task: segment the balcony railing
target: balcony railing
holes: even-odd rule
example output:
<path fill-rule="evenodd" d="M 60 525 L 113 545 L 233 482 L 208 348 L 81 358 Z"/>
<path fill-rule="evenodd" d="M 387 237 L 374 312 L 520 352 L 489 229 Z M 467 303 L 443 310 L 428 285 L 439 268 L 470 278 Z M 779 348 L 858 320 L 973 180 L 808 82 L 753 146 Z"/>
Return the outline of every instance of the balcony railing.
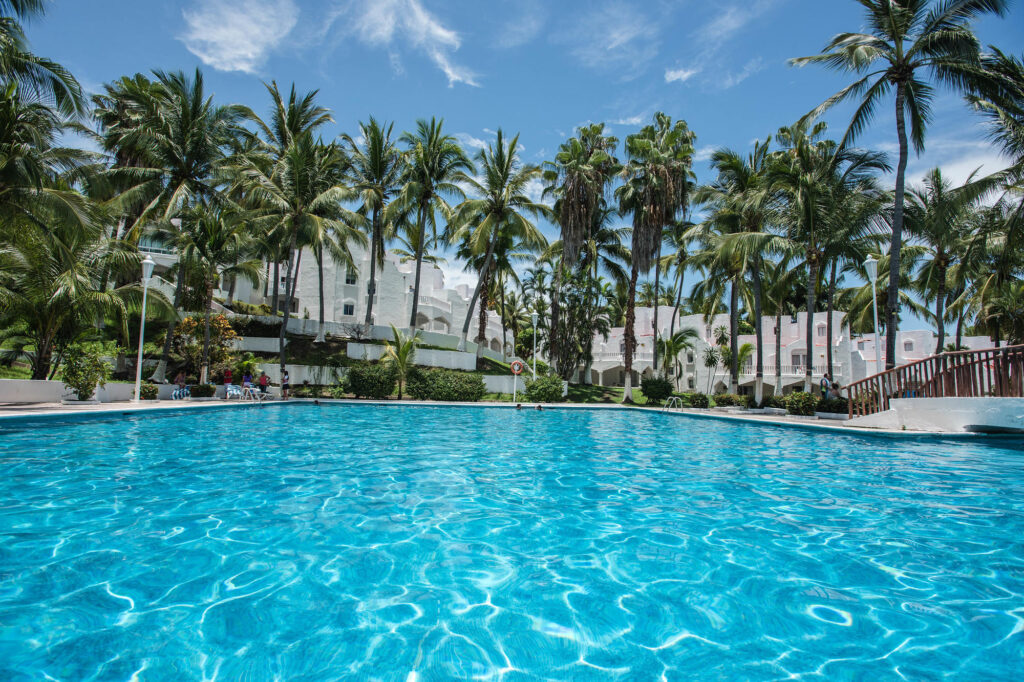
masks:
<path fill-rule="evenodd" d="M 793 376 L 804 376 L 806 372 L 806 366 L 797 364 L 795 365 L 781 365 L 781 372 L 777 372 L 776 364 L 764 364 L 763 371 L 765 376 L 774 376 L 778 374 Z M 812 375 L 822 376 L 828 369 L 827 364 L 815 364 L 812 368 Z M 752 363 L 749 365 L 745 365 L 740 368 L 740 374 L 745 375 L 755 375 L 755 369 Z M 832 368 L 832 373 L 837 374 L 842 374 L 843 365 L 837 363 L 833 363 Z"/>

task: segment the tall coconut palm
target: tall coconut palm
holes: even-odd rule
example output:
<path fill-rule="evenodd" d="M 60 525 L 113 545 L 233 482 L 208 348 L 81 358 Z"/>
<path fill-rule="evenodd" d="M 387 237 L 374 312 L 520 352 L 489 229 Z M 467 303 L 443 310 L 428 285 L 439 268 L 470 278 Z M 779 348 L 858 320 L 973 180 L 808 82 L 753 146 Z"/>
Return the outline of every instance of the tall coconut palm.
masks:
<path fill-rule="evenodd" d="M 455 138 L 443 132 L 443 121 L 432 118 L 429 122 L 424 119 L 417 121 L 416 133 L 406 132 L 399 138 L 407 147 L 401 190 L 391 205 L 396 211 L 415 213 L 415 239 L 411 238 L 415 252 L 415 274 L 409 328 L 416 329 L 422 265 L 429 241 L 426 237 L 426 225 L 430 223 L 432 240 L 437 237 L 437 213 L 447 220 L 452 214 L 452 210 L 445 197 L 464 198 L 464 193 L 457 182 L 460 173 L 472 173 L 473 165 Z"/>
<path fill-rule="evenodd" d="M 131 124 L 111 132 L 107 142 L 111 149 L 122 149 L 136 160 L 136 164 L 114 167 L 108 173 L 108 180 L 117 187 L 124 187 L 113 206 L 123 214 L 135 220 L 125 228 L 125 234 L 134 239 L 144 228 L 154 224 L 166 225 L 179 218 L 190 207 L 215 200 L 219 181 L 217 174 L 236 140 L 251 135 L 242 125 L 248 114 L 246 107 L 215 105 L 205 92 L 202 74 L 197 70 L 191 78 L 180 72 L 154 71 L 155 81 L 132 90 L 124 105 L 131 108 Z M 171 319 L 161 357 L 152 379 L 157 382 L 164 381 L 176 319 Z M 179 276 L 174 297 L 174 309 L 180 309 L 183 293 L 183 281 Z"/>
<path fill-rule="evenodd" d="M 279 333 L 279 360 L 281 373 L 285 371 L 286 357 L 285 336 L 294 297 L 300 244 L 311 243 L 314 235 L 343 235 L 354 239 L 352 226 L 359 219 L 342 205 L 356 198 L 356 193 L 343 184 L 339 166 L 343 157 L 337 144 L 324 144 L 307 131 L 291 142 L 280 159 L 268 171 L 263 164 L 248 157 L 241 158 L 235 168 L 236 182 L 241 184 L 254 205 L 250 222 L 259 230 L 268 231 L 272 228 L 280 231 L 280 238 L 286 245 L 286 303 Z"/>
<path fill-rule="evenodd" d="M 816 297 L 827 238 L 828 222 L 825 218 L 833 193 L 841 186 L 855 186 L 870 180 L 873 174 L 890 169 L 882 154 L 839 146 L 833 141 L 821 139 L 826 129 L 825 124 L 804 120 L 780 130 L 775 137 L 783 149 L 775 155 L 767 176 L 774 188 L 785 195 L 790 222 L 789 239 L 803 249 L 808 273 L 806 297 L 807 314 L 806 329 L 806 354 L 804 391 L 810 391 L 812 383 L 814 336 L 813 316 L 816 310 Z"/>
<path fill-rule="evenodd" d="M 362 141 L 359 145 L 347 134 L 342 135 L 351 164 L 348 172 L 349 178 L 348 184 L 357 194 L 360 201 L 360 215 L 369 216 L 370 246 L 370 268 L 365 319 L 365 325 L 369 328 L 373 321 L 373 306 L 376 293 L 376 269 L 383 266 L 386 242 L 390 233 L 390 225 L 385 221 L 386 209 L 400 188 L 403 169 L 403 156 L 392 138 L 393 124 L 389 123 L 380 124 L 374 117 L 370 117 L 369 123 L 359 123 Z"/>
<path fill-rule="evenodd" d="M 574 136 L 560 146 L 553 162 L 547 162 L 544 174 L 546 185 L 545 193 L 556 197 L 554 211 L 561 230 L 562 254 L 555 270 L 555 285 L 552 289 L 551 322 L 552 334 L 551 338 L 552 350 L 551 359 L 557 363 L 558 351 L 557 346 L 561 333 L 559 317 L 559 298 L 563 268 L 575 267 L 581 246 L 599 229 L 605 216 L 605 193 L 614 175 L 620 171 L 620 165 L 614 155 L 618 142 L 617 138 L 604 134 L 604 123 L 582 126 Z"/>
<path fill-rule="evenodd" d="M 669 116 L 658 111 L 654 117 L 654 122 L 635 134 L 628 136 L 624 145 L 629 159 L 622 171 L 623 183 L 616 191 L 621 213 L 632 215 L 631 275 L 629 283 L 624 336 L 626 381 L 623 401 L 632 402 L 632 357 L 636 346 L 635 327 L 636 282 L 640 271 L 647 272 L 659 257 L 665 228 L 675 222 L 686 207 L 689 195 L 694 136 L 682 119 L 673 123 Z M 657 307 L 655 313 L 655 326 L 657 322 Z"/>
<path fill-rule="evenodd" d="M 470 253 L 483 255 L 477 284 L 471 298 L 459 345 L 460 349 L 465 348 L 474 309 L 491 268 L 496 247 L 500 239 L 522 243 L 529 248 L 543 248 L 548 243 L 534 223 L 525 216 L 548 217 L 552 214 L 548 207 L 531 199 L 526 192 L 530 181 L 539 178 L 541 171 L 539 167 L 520 163 L 518 151 L 518 135 L 507 141 L 500 128 L 496 135 L 496 141 L 478 152 L 476 162 L 480 175 L 479 179 L 462 173 L 459 178 L 476 196 L 464 200 L 456 209 L 448 228 L 448 241 L 452 244 L 462 244 Z"/>
<path fill-rule="evenodd" d="M 794 65 L 823 64 L 828 68 L 857 74 L 857 80 L 830 97 L 809 115 L 813 119 L 839 102 L 857 99 L 857 107 L 840 145 L 844 147 L 866 129 L 885 96 L 894 94 L 899 157 L 896 172 L 890 255 L 893 260 L 888 286 L 886 366 L 891 369 L 895 364 L 900 262 L 904 223 L 905 175 L 908 159 L 907 118 L 910 124 L 910 140 L 917 154 L 924 150 L 927 124 L 931 117 L 931 105 L 935 91 L 928 79 L 958 92 L 965 92 L 982 79 L 979 43 L 971 27 L 972 21 L 987 14 L 1005 15 L 1009 0 L 858 0 L 864 9 L 867 32 L 848 32 L 835 35 L 821 54 L 790 60 Z"/>

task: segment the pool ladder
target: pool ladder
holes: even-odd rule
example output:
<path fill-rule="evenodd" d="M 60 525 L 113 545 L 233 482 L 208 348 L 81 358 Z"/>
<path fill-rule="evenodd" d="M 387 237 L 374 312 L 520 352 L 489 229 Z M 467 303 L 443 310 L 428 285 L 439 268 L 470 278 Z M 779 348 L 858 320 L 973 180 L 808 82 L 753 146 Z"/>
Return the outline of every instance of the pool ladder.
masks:
<path fill-rule="evenodd" d="M 678 396 L 671 396 L 666 402 L 663 408 L 663 411 L 667 411 L 673 408 L 673 407 L 681 410 L 683 407 L 682 399 Z"/>

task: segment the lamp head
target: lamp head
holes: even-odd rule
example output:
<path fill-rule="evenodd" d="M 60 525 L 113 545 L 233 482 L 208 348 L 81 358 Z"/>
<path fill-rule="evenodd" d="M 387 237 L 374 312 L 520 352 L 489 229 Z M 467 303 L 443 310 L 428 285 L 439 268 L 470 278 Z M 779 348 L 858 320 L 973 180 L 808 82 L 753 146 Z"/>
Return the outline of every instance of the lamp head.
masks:
<path fill-rule="evenodd" d="M 152 276 L 155 265 L 155 263 L 149 255 L 147 255 L 142 262 L 142 278 L 144 282 L 147 282 Z"/>
<path fill-rule="evenodd" d="M 535 311 L 531 313 L 531 321 L 533 328 L 536 328 L 538 315 L 537 314 Z"/>
<path fill-rule="evenodd" d="M 863 265 L 870 280 L 874 282 L 877 278 L 877 268 L 878 262 L 873 256 L 869 256 L 864 262 Z"/>

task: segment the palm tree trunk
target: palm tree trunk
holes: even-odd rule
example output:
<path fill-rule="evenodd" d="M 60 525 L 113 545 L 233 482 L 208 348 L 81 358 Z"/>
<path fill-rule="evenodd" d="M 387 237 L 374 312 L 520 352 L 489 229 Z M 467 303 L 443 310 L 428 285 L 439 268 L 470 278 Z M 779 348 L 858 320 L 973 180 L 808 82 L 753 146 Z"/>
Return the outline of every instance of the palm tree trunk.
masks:
<path fill-rule="evenodd" d="M 730 394 L 738 394 L 738 318 L 739 292 L 738 275 L 731 281 L 730 293 Z"/>
<path fill-rule="evenodd" d="M 837 270 L 838 258 L 833 260 L 831 267 L 826 306 L 827 311 L 826 328 L 826 361 L 827 369 L 830 379 L 834 380 L 833 369 L 833 349 L 832 345 L 833 331 L 833 322 L 832 317 L 837 275 Z"/>
<path fill-rule="evenodd" d="M 500 320 L 502 331 L 502 354 L 503 358 L 506 357 L 507 339 L 506 317 L 505 300 L 505 290 L 504 285 L 502 282 L 499 300 L 500 312 Z"/>
<path fill-rule="evenodd" d="M 813 319 L 815 307 L 816 282 L 818 275 L 817 253 L 810 251 L 808 257 L 809 274 L 806 295 L 807 318 L 806 324 L 805 378 L 804 389 L 807 393 L 812 391 L 812 379 L 814 340 L 814 323 Z"/>
<path fill-rule="evenodd" d="M 415 333 L 421 278 L 421 269 L 424 252 L 425 224 L 425 217 L 422 204 L 419 208 L 418 219 L 418 239 L 416 253 L 416 260 L 413 299 L 409 325 L 411 333 Z"/>
<path fill-rule="evenodd" d="M 936 354 L 943 352 L 944 341 L 945 337 L 944 312 L 944 306 L 946 294 L 945 280 L 946 276 L 945 267 L 940 265 L 939 270 L 939 278 L 938 289 L 936 299 L 936 313 L 937 339 Z"/>
<path fill-rule="evenodd" d="M 958 316 L 956 328 L 956 341 L 955 339 L 956 350 L 960 350 L 961 345 L 962 341 L 962 331 L 965 315 L 962 307 Z"/>
<path fill-rule="evenodd" d="M 559 260 L 554 263 L 554 272 L 551 296 L 549 335 L 549 358 L 551 366 L 556 374 L 560 373 L 559 360 L 560 308 L 559 299 L 561 280 L 562 262 Z"/>
<path fill-rule="evenodd" d="M 776 375 L 775 390 L 774 394 L 777 396 L 782 396 L 782 379 L 781 368 L 782 364 L 781 351 L 781 331 L 782 307 L 780 303 L 776 313 L 775 334 L 775 355 Z"/>
<path fill-rule="evenodd" d="M 681 296 L 684 280 L 685 271 L 683 267 L 679 268 L 678 286 L 676 299 L 670 323 L 670 332 L 669 336 L 670 338 L 674 336 L 674 327 L 681 302 Z"/>
<path fill-rule="evenodd" d="M 653 370 L 657 375 L 658 367 L 658 338 L 659 334 L 658 321 L 658 313 L 660 301 L 660 272 L 661 268 L 660 264 L 662 240 L 659 238 L 655 263 L 655 294 L 653 324 Z"/>
<path fill-rule="evenodd" d="M 319 307 L 318 333 L 313 343 L 322 343 L 325 339 L 325 309 L 324 286 L 323 251 L 323 245 L 319 244 L 315 253 L 317 262 L 318 272 Z"/>
<path fill-rule="evenodd" d="M 377 253 L 380 227 L 379 222 L 379 209 L 375 208 L 373 212 L 372 223 L 371 245 L 370 260 L 370 270 L 368 286 L 368 294 L 366 311 L 364 323 L 368 331 L 372 323 L 372 317 L 373 301 L 376 289 L 375 281 L 376 277 L 376 269 Z"/>
<path fill-rule="evenodd" d="M 631 269 L 631 275 L 628 290 L 625 326 L 624 333 L 624 342 L 625 350 L 624 354 L 625 382 L 623 397 L 623 403 L 632 402 L 632 362 L 635 343 L 635 309 L 636 287 L 638 272 L 637 266 L 634 259 Z"/>
<path fill-rule="evenodd" d="M 279 366 L 280 376 L 284 375 L 286 362 L 286 336 L 287 328 L 290 317 L 291 302 L 295 286 L 295 279 L 293 275 L 297 260 L 296 256 L 297 230 L 293 224 L 292 234 L 288 252 L 288 260 L 286 264 L 286 302 L 283 320 L 279 332 Z"/>
<path fill-rule="evenodd" d="M 896 118 L 899 148 L 899 159 L 896 174 L 895 197 L 890 250 L 889 280 L 887 302 L 886 341 L 886 370 L 895 367 L 896 357 L 896 337 L 898 330 L 899 284 L 903 224 L 904 220 L 905 176 L 908 159 L 908 148 L 905 119 L 904 102 L 906 85 L 902 81 L 897 83 L 896 96 Z"/>
<path fill-rule="evenodd" d="M 265 279 L 263 295 L 264 300 L 269 294 L 270 272 L 270 262 L 268 259 L 265 264 Z"/>
<path fill-rule="evenodd" d="M 752 266 L 752 282 L 754 297 L 754 310 L 756 343 L 755 370 L 755 402 L 759 408 L 763 398 L 763 336 L 762 313 L 762 287 L 759 256 L 755 256 Z"/>
<path fill-rule="evenodd" d="M 166 383 L 166 371 L 170 353 L 174 330 L 175 328 L 183 294 L 184 271 L 183 264 L 179 263 L 178 274 L 175 290 L 173 305 L 173 313 L 167 329 L 161 356 L 156 369 L 149 380 L 155 383 Z"/>
<path fill-rule="evenodd" d="M 229 308 L 233 305 L 236 288 L 237 276 L 231 274 L 230 278 L 230 282 L 228 294 L 227 305 Z"/>
<path fill-rule="evenodd" d="M 480 276 L 470 301 L 465 322 L 462 331 L 462 337 L 458 346 L 458 350 L 464 351 L 465 349 L 474 308 L 481 292 L 481 285 L 484 284 L 483 276 Z M 497 240 L 497 230 L 494 230 L 490 241 L 488 245 L 488 249 L 483 267 L 484 270 L 489 269 L 491 260 L 493 256 Z"/>
<path fill-rule="evenodd" d="M 482 350 L 487 344 L 486 334 L 487 314 L 490 296 L 491 275 L 489 265 L 481 275 L 484 285 L 481 290 L 479 299 L 478 320 L 478 333 L 476 339 L 478 345 L 477 354 L 479 358 L 482 354 Z"/>
<path fill-rule="evenodd" d="M 212 280 L 207 280 L 204 322 L 204 340 L 202 352 L 202 359 L 199 380 L 200 384 L 208 383 L 210 338 L 210 321 L 213 298 L 213 284 Z"/>
<path fill-rule="evenodd" d="M 273 278 L 274 282 L 272 296 L 272 314 L 276 316 L 279 311 L 279 301 L 280 261 L 275 259 L 273 270 Z"/>

